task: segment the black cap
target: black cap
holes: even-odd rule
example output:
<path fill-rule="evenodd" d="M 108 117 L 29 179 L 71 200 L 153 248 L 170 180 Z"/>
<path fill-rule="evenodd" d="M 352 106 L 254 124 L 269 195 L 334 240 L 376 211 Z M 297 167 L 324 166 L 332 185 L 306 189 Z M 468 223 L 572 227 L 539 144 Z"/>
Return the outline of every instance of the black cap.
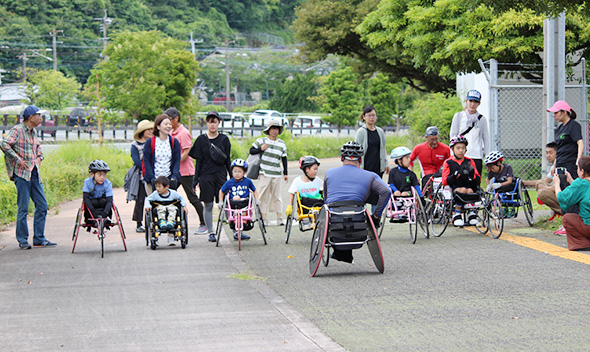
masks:
<path fill-rule="evenodd" d="M 212 111 L 208 112 L 206 116 L 206 120 L 211 116 L 213 116 L 219 120 L 217 121 L 221 121 L 221 119 L 219 113 L 215 111 Z"/>

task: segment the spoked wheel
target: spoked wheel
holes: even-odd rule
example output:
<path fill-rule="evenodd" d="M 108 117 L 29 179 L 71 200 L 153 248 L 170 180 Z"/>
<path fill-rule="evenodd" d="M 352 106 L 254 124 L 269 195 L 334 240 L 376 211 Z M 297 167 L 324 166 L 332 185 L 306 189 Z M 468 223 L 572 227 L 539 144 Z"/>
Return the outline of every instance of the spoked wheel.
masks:
<path fill-rule="evenodd" d="M 489 207 L 488 206 L 489 226 L 490 232 L 493 238 L 497 239 L 501 236 L 503 229 L 504 217 L 503 213 L 503 209 L 500 194 L 496 193 L 493 198 Z"/>
<path fill-rule="evenodd" d="M 447 208 L 451 208 L 452 206 L 449 201 L 444 199 L 444 196 L 440 193 L 436 193 L 434 197 L 430 208 L 430 212 L 428 221 L 430 222 L 430 230 L 434 236 L 439 237 L 443 234 L 447 227 L 449 222 L 450 214 Z"/>
<path fill-rule="evenodd" d="M 416 212 L 416 205 L 415 203 L 409 206 L 409 221 L 410 237 L 412 244 L 415 244 L 417 237 L 417 230 L 418 226 Z"/>
<path fill-rule="evenodd" d="M 113 214 L 118 227 L 119 227 L 119 230 L 125 251 L 127 251 L 126 241 L 125 243 L 126 236 L 121 219 L 117 208 L 113 205 Z"/>
<path fill-rule="evenodd" d="M 531 200 L 527 190 L 523 187 L 522 182 L 519 182 L 519 193 L 520 201 L 524 211 L 528 224 L 532 227 L 534 224 L 533 208 Z"/>
<path fill-rule="evenodd" d="M 378 230 L 378 237 L 381 238 L 382 234 L 386 224 L 388 221 L 388 213 L 390 212 L 391 208 L 391 199 L 387 204 L 383 211 L 380 221 L 381 221 L 380 227 Z"/>
<path fill-rule="evenodd" d="M 298 213 L 296 209 L 297 205 L 297 194 L 295 194 L 295 195 L 292 206 L 292 211 L 290 215 L 287 218 L 285 226 L 285 236 L 286 234 L 285 243 L 287 244 L 289 240 L 290 234 L 294 219 L 294 214 Z"/>
<path fill-rule="evenodd" d="M 73 231 L 72 240 L 74 240 L 79 231 L 80 227 L 80 221 L 82 214 L 82 208 L 79 208 L 77 213 L 75 226 Z"/>
<path fill-rule="evenodd" d="M 324 206 L 320 211 L 315 229 L 314 230 L 311 243 L 310 251 L 309 268 L 310 276 L 315 276 L 319 267 L 321 259 L 323 258 L 323 254 L 325 247 L 326 238 L 327 234 L 327 219 L 328 215 Z M 327 260 L 324 264 L 327 265 Z"/>
<path fill-rule="evenodd" d="M 256 204 L 255 207 L 256 215 L 259 226 L 263 240 L 265 245 L 267 245 L 266 232 L 266 228 L 261 213 L 259 204 Z"/>
<path fill-rule="evenodd" d="M 322 256 L 322 261 L 324 265 L 325 266 L 327 267 L 329 263 L 330 257 L 330 246 L 323 246 L 325 247 Z"/>
<path fill-rule="evenodd" d="M 188 230 L 187 217 L 185 213 L 182 213 L 181 218 L 181 236 L 180 240 L 182 249 L 185 249 L 188 243 Z M 179 211 L 183 212 L 183 209 Z"/>
<path fill-rule="evenodd" d="M 99 239 L 101 243 L 101 258 L 105 257 L 104 256 L 104 248 L 105 228 L 105 224 L 106 220 L 102 218 L 100 218 L 99 221 L 99 226 L 98 233 Z"/>
<path fill-rule="evenodd" d="M 482 234 L 486 234 L 488 231 L 490 227 L 490 220 L 489 209 L 491 205 L 487 204 L 486 200 L 486 205 L 478 210 L 477 213 L 478 221 L 475 227 L 476 227 L 477 231 Z"/>
<path fill-rule="evenodd" d="M 220 209 L 220 211 L 217 223 L 215 235 L 216 237 L 216 247 L 219 247 L 220 237 L 225 217 L 226 210 L 226 198 L 224 198 L 224 203 L 223 201 L 222 209 Z"/>
<path fill-rule="evenodd" d="M 146 211 L 145 216 L 145 235 L 146 245 L 147 247 L 150 243 L 151 233 L 152 231 L 151 226 L 152 228 L 151 217 L 151 209 L 150 211 Z"/>
<path fill-rule="evenodd" d="M 421 200 L 418 196 L 416 199 L 416 219 L 420 227 L 425 238 L 429 239 L 428 219 L 423 205 Z"/>

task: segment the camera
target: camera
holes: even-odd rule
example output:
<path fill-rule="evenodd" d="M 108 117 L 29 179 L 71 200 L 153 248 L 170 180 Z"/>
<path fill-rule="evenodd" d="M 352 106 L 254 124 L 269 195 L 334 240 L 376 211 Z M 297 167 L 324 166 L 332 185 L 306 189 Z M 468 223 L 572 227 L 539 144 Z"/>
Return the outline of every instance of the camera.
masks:
<path fill-rule="evenodd" d="M 559 175 L 565 175 L 566 169 L 565 167 L 557 167 L 555 171 L 556 174 Z"/>

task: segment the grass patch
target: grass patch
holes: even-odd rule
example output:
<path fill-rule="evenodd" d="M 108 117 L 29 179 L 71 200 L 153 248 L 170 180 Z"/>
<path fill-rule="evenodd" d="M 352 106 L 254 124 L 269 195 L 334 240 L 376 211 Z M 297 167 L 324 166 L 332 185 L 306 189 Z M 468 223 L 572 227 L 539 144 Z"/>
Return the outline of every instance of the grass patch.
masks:
<path fill-rule="evenodd" d="M 555 231 L 560 228 L 562 224 L 561 217 L 555 217 L 552 221 L 548 221 L 548 220 L 550 216 L 540 216 L 539 218 L 535 219 L 535 222 L 534 227 L 543 229 L 548 230 Z"/>
<path fill-rule="evenodd" d="M 101 159 L 107 162 L 111 170 L 108 175 L 108 179 L 112 182 L 114 187 L 122 187 L 125 174 L 132 164 L 129 153 L 116 148 L 105 145 L 101 146 L 85 141 L 77 141 L 63 144 L 61 148 L 46 155 L 41 165 L 40 170 L 43 185 L 49 208 L 53 208 L 61 202 L 81 197 L 83 182 L 88 176 L 88 165 L 92 160 Z M 16 188 L 13 181 L 10 181 L 6 172 L 0 172 L 0 224 L 4 225 L 16 220 L 17 207 L 16 200 Z M 29 207 L 31 213 L 35 210 L 32 201 Z M 0 155 L 0 163 L 4 164 L 4 154 Z"/>
<path fill-rule="evenodd" d="M 254 280 L 258 280 L 265 281 L 265 279 L 263 278 L 250 273 L 234 273 L 236 274 L 231 274 L 227 277 L 231 278 L 246 281 Z"/>

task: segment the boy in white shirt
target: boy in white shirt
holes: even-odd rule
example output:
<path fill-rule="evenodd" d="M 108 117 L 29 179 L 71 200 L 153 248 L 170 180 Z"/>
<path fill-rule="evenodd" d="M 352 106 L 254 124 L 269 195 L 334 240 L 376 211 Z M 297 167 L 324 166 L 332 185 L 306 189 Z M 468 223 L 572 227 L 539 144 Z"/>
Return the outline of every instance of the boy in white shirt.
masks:
<path fill-rule="evenodd" d="M 289 216 L 293 213 L 293 200 L 294 202 L 296 192 L 299 192 L 301 200 L 301 204 L 307 207 L 315 207 L 323 205 L 324 203 L 322 195 L 323 189 L 323 182 L 317 175 L 320 162 L 315 156 L 305 156 L 299 159 L 300 168 L 303 172 L 303 175 L 294 179 L 288 191 L 290 195 L 289 201 L 289 205 L 286 210 L 286 215 Z M 308 218 L 303 218 L 301 226 L 302 230 L 310 229 L 313 226 Z"/>

